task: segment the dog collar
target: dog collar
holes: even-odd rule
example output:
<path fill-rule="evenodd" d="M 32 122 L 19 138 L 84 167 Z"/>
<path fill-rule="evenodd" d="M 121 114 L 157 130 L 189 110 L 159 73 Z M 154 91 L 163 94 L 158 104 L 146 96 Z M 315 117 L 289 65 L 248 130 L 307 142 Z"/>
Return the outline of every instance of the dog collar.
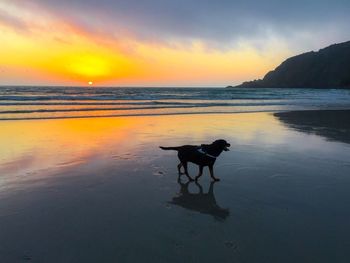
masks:
<path fill-rule="evenodd" d="M 202 150 L 204 149 L 200 148 L 199 147 L 198 152 L 212 158 L 216 159 L 217 157 L 218 156 L 214 156 L 209 154 Z"/>

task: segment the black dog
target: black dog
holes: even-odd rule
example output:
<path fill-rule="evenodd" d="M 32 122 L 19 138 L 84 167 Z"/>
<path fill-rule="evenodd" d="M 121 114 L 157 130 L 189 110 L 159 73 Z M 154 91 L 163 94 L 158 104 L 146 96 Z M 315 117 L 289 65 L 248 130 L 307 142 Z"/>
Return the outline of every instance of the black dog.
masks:
<path fill-rule="evenodd" d="M 187 167 L 188 161 L 199 165 L 199 173 L 195 179 L 198 180 L 201 175 L 203 171 L 203 167 L 208 166 L 209 168 L 211 178 L 215 181 L 221 180 L 215 177 L 214 178 L 213 168 L 216 158 L 220 155 L 222 151 L 226 151 L 230 150 L 226 147 L 230 147 L 230 144 L 224 140 L 220 139 L 215 141 L 211 144 L 207 145 L 208 144 L 203 144 L 200 146 L 190 145 L 186 145 L 175 147 L 160 147 L 161 149 L 166 150 L 174 150 L 178 151 L 178 157 L 180 161 L 178 167 L 179 175 L 181 175 L 181 167 L 183 166 L 185 171 L 185 175 L 187 176 L 189 180 L 193 181 L 193 179 L 189 176 Z"/>

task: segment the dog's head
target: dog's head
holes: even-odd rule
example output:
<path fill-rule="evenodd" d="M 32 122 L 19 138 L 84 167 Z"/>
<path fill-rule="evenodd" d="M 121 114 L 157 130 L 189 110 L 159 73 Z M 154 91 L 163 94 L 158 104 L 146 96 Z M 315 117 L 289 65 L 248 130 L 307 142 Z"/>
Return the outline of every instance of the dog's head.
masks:
<path fill-rule="evenodd" d="M 214 141 L 212 144 L 214 147 L 220 150 L 225 151 L 229 151 L 228 147 L 230 147 L 230 145 L 226 140 L 221 139 Z"/>

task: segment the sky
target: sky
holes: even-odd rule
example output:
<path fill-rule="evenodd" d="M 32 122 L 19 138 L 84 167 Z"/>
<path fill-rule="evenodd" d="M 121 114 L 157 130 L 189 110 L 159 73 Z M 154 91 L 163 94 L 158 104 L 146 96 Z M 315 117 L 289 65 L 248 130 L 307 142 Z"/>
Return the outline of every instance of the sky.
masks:
<path fill-rule="evenodd" d="M 322 48 L 332 44 L 350 40 L 350 31 L 347 27 L 350 23 L 350 0 L 295 0 L 291 1 L 273 0 L 258 1 L 246 0 L 123 0 L 0 0 L 0 85 L 65 85 L 84 86 L 88 85 L 101 86 L 222 86 L 239 84 L 243 81 L 261 78 L 288 57 L 301 53 Z"/>

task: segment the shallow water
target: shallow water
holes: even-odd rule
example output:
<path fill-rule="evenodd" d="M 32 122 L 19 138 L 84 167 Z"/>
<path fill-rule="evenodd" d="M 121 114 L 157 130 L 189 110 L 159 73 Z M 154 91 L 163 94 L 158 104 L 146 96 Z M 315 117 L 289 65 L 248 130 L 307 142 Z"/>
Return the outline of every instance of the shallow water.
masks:
<path fill-rule="evenodd" d="M 215 262 L 349 262 L 350 228 L 348 223 L 350 219 L 350 145 L 341 141 L 331 141 L 326 137 L 289 128 L 269 113 L 244 113 L 246 114 L 163 116 L 51 120 L 5 121 L 0 122 L 0 227 L 0 262 Z M 182 180 L 177 183 L 176 152 L 162 151 L 157 146 L 207 143 L 222 137 L 232 144 L 231 151 L 222 153 L 215 166 L 216 176 L 222 179 L 219 183 L 211 184 L 206 170 L 198 185 Z M 192 164 L 189 173 L 194 176 L 198 169 Z"/>

